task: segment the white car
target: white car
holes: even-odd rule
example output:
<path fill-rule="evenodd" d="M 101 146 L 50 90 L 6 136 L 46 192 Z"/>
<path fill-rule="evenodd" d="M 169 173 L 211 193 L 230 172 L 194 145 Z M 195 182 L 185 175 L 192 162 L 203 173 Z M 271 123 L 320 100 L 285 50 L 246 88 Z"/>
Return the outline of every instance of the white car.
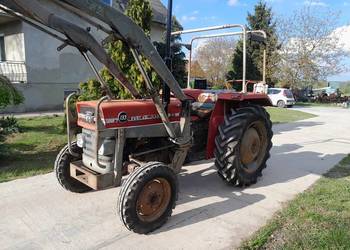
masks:
<path fill-rule="evenodd" d="M 289 89 L 283 88 L 269 88 L 268 91 L 268 95 L 273 105 L 281 108 L 290 107 L 292 107 L 296 102 L 292 93 Z"/>

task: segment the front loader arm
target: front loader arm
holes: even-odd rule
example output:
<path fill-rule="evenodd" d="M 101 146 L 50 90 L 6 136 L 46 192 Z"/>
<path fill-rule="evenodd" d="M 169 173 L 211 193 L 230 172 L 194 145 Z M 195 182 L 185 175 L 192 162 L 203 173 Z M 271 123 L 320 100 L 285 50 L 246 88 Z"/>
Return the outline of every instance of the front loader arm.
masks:
<path fill-rule="evenodd" d="M 92 68 L 97 76 L 101 84 L 111 99 L 112 95 L 107 85 L 93 66 L 87 52 L 91 52 L 101 63 L 105 65 L 112 75 L 136 98 L 141 97 L 133 85 L 127 79 L 105 50 L 89 32 L 90 31 L 64 18 L 66 12 L 70 13 L 107 34 L 111 38 L 115 38 L 123 41 L 128 45 L 145 79 L 147 88 L 150 96 L 153 100 L 170 137 L 175 142 L 179 144 L 187 144 L 190 139 L 190 103 L 180 86 L 149 39 L 138 25 L 120 11 L 101 3 L 99 0 L 0 0 L 0 4 L 1 9 L 7 11 L 1 5 L 13 11 L 11 13 L 39 29 L 47 33 L 64 42 L 60 49 L 68 45 L 74 46 L 81 52 Z M 182 101 L 183 107 L 181 117 L 181 135 L 176 135 L 165 110 L 160 100 L 159 95 L 154 89 L 140 61 L 139 54 L 148 59 L 152 67 L 162 79 L 166 83 L 177 98 Z M 64 39 L 53 34 L 51 29 L 65 36 L 68 39 Z"/>
<path fill-rule="evenodd" d="M 134 21 L 117 9 L 111 7 L 104 4 L 99 0 L 48 0 L 44 1 L 32 0 L 0 0 L 0 4 L 19 12 L 23 15 L 34 19 L 46 26 L 66 35 L 71 39 L 76 39 L 77 44 L 88 48 L 91 53 L 103 64 L 104 64 L 119 81 L 124 86 L 136 97 L 139 97 L 136 90 L 126 79 L 117 65 L 115 65 L 95 39 L 86 31 L 80 27 L 60 17 L 58 13 L 53 13 L 46 9 L 44 3 L 53 3 L 62 6 L 63 2 L 70 7 L 68 11 L 73 12 L 78 16 L 82 13 L 86 14 L 99 20 L 107 26 L 109 26 L 114 34 L 128 44 L 128 46 L 136 50 L 143 56 L 148 59 L 153 68 L 162 79 L 169 87 L 175 96 L 183 102 L 187 99 L 178 83 L 149 39 L 138 25 L 133 22 Z"/>
<path fill-rule="evenodd" d="M 152 43 L 140 27 L 136 24 L 127 16 L 117 9 L 107 6 L 96 0 L 61 0 L 64 2 L 94 17 L 107 24 L 127 42 L 129 46 L 136 49 L 143 56 L 148 59 L 153 68 L 168 86 L 176 97 L 182 101 L 187 99 L 181 88 L 157 51 Z"/>

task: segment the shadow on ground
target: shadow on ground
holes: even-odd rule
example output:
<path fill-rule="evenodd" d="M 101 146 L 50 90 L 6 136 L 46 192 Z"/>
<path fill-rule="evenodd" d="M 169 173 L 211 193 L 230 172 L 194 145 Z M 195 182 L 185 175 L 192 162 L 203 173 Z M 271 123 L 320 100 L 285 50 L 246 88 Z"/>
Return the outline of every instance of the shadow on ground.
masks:
<path fill-rule="evenodd" d="M 217 174 L 213 166 L 210 167 L 210 168 L 190 174 L 184 173 L 180 174 L 180 198 L 177 205 L 185 205 L 195 201 L 203 200 L 204 205 L 173 215 L 171 219 L 172 223 L 166 225 L 157 232 L 154 233 L 159 233 L 183 227 L 217 217 L 240 209 L 265 199 L 265 196 L 260 194 L 249 194 L 242 192 L 244 189 L 235 188 L 224 183 Z M 212 202 L 208 204 L 207 198 L 212 198 L 216 197 L 217 202 Z"/>
<path fill-rule="evenodd" d="M 280 133 L 291 131 L 300 130 L 304 128 L 317 126 L 321 126 L 325 124 L 326 123 L 321 122 L 309 121 L 301 121 L 297 122 L 281 124 L 274 124 L 273 127 L 273 131 L 275 135 L 282 134 Z"/>
<path fill-rule="evenodd" d="M 188 204 L 202 200 L 205 205 L 184 211 L 174 215 L 171 218 L 171 222 L 153 234 L 172 230 L 194 224 L 226 214 L 264 200 L 266 196 L 259 194 L 244 193 L 244 188 L 238 188 L 225 184 L 217 174 L 214 165 L 210 164 L 208 168 L 191 173 L 187 171 L 181 173 L 179 178 L 180 182 L 180 196 L 177 205 L 184 205 Z M 274 148 L 272 163 L 270 162 L 257 184 L 250 186 L 251 189 L 262 187 L 267 187 L 279 183 L 287 183 L 296 179 L 312 174 L 321 175 L 325 173 L 333 163 L 345 156 L 341 154 L 331 155 L 325 155 L 313 152 L 288 153 L 292 149 L 300 148 L 296 145 L 289 144 Z M 218 201 L 208 203 L 208 198 L 214 198 Z M 306 159 L 311 164 L 301 164 Z M 197 164 L 202 164 L 207 162 L 198 162 Z M 196 164 L 190 166 L 195 168 Z"/>
<path fill-rule="evenodd" d="M 266 199 L 264 195 L 252 192 L 246 193 L 243 188 L 237 188 L 230 186 L 223 182 L 216 172 L 215 167 L 212 161 L 203 161 L 192 164 L 186 168 L 186 170 L 180 174 L 180 196 L 177 204 L 182 206 L 185 211 L 173 215 L 169 223 L 154 233 L 155 234 L 184 227 L 223 215 L 243 208 Z M 325 173 L 337 162 L 347 155 L 343 154 L 325 154 L 317 152 L 307 151 L 298 152 L 306 145 L 315 144 L 322 144 L 336 139 L 330 139 L 328 140 L 321 140 L 307 141 L 303 145 L 295 144 L 286 144 L 279 146 L 274 146 L 271 152 L 272 158 L 268 161 L 267 168 L 263 172 L 263 176 L 259 179 L 258 183 L 249 187 L 252 190 L 262 187 L 268 187 L 275 184 L 283 184 L 311 174 L 320 175 Z M 276 134 L 283 133 L 284 131 L 299 130 L 304 128 L 323 125 L 324 123 L 308 121 L 289 124 L 280 124 L 274 128 Z M 207 168 L 203 169 L 200 165 L 205 163 L 209 163 Z M 197 205 L 203 203 L 203 206 L 191 205 L 194 201 Z"/>

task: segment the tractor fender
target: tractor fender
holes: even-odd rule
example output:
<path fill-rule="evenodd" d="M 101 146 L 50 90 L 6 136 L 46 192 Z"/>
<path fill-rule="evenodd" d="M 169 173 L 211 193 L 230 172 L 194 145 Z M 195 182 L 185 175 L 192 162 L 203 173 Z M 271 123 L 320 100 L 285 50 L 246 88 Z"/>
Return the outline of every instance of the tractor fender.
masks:
<path fill-rule="evenodd" d="M 209 124 L 207 144 L 206 153 L 206 158 L 209 159 L 214 158 L 215 141 L 218 131 L 219 126 L 224 122 L 225 116 L 232 108 L 237 108 L 251 104 L 263 106 L 272 106 L 270 98 L 265 94 L 257 94 L 249 93 L 245 94 L 241 93 L 223 93 L 219 94 L 213 110 L 210 119 Z"/>

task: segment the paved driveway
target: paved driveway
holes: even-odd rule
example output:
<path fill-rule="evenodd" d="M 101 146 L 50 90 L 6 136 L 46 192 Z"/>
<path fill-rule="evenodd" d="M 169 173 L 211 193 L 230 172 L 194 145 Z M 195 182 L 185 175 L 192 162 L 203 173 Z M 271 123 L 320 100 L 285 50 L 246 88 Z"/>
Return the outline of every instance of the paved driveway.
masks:
<path fill-rule="evenodd" d="M 180 177 L 181 190 L 178 205 L 171 219 L 163 228 L 147 236 L 136 235 L 125 230 L 116 214 L 116 201 L 119 188 L 79 195 L 65 192 L 60 188 L 51 174 L 0 184 L 0 249 L 225 249 L 237 247 L 243 239 L 251 235 L 270 218 L 287 201 L 310 186 L 326 171 L 350 152 L 350 110 L 326 108 L 307 108 L 306 111 L 319 115 L 319 117 L 290 124 L 278 125 L 274 127 L 275 135 L 272 156 L 264 173 L 258 184 L 246 189 L 233 188 L 225 185 L 215 173 L 212 162 L 197 163 L 186 167 Z"/>

